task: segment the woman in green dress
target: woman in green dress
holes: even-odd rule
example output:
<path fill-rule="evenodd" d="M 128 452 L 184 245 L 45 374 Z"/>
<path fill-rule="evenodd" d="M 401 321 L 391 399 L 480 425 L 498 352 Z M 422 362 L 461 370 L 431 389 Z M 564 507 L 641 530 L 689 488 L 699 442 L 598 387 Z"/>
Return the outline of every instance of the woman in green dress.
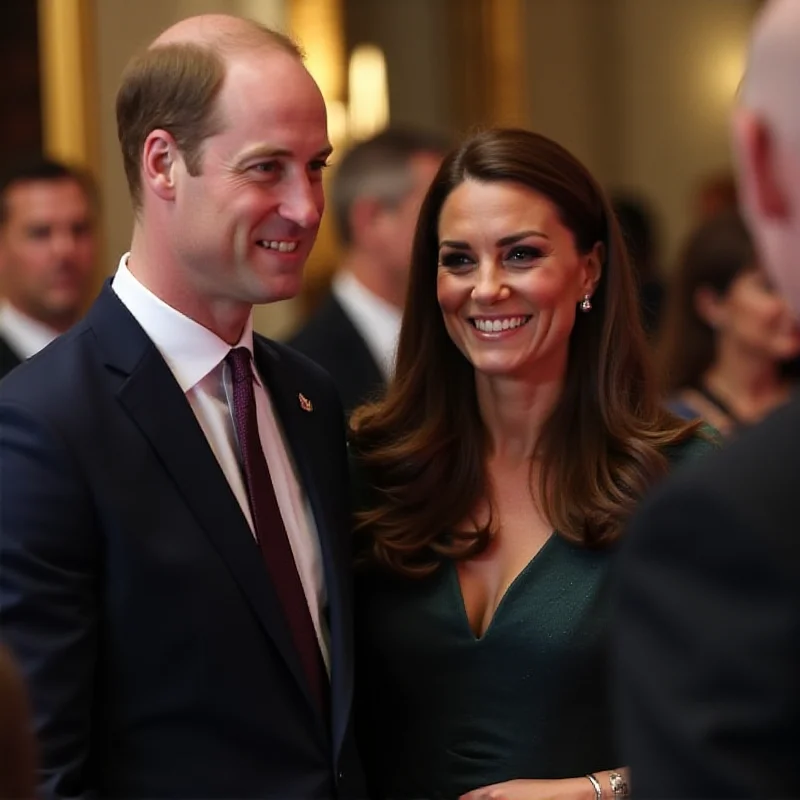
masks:
<path fill-rule="evenodd" d="M 446 159 L 425 200 L 418 224 L 394 381 L 382 401 L 355 413 L 351 442 L 358 509 L 357 648 L 358 734 L 376 795 L 392 798 L 524 799 L 621 797 L 627 793 L 627 775 L 614 741 L 614 708 L 608 680 L 611 565 L 627 518 L 646 491 L 677 461 L 709 446 L 694 424 L 679 420 L 661 406 L 649 370 L 634 281 L 616 221 L 597 182 L 571 154 L 547 138 L 522 130 L 489 130 L 472 137 Z"/>

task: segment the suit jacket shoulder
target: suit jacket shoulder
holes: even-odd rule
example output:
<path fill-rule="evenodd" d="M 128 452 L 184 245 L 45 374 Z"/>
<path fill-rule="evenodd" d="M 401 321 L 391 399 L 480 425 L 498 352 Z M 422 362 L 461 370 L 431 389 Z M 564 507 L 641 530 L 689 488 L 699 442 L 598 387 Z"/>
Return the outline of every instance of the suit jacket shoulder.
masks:
<path fill-rule="evenodd" d="M 677 471 L 644 503 L 624 541 L 618 566 L 615 656 L 623 755 L 632 770 L 637 798 L 792 797 L 800 781 L 800 764 L 790 743 L 800 735 L 797 694 L 800 653 L 797 646 L 800 623 L 800 546 L 796 518 L 797 477 L 800 472 L 800 401 L 795 401 L 715 452 Z"/>
<path fill-rule="evenodd" d="M 0 336 L 0 380 L 14 368 L 20 364 L 22 360 L 16 352 L 12 349 L 4 338 Z"/>
<path fill-rule="evenodd" d="M 385 383 L 382 373 L 362 337 L 335 297 L 331 295 L 318 311 L 288 343 L 291 347 L 307 356 L 319 364 L 331 375 L 342 400 L 345 409 L 348 413 L 381 391 Z"/>
<path fill-rule="evenodd" d="M 667 481 L 653 499 L 657 502 L 667 502 L 685 492 L 700 493 L 716 499 L 753 526 L 775 531 L 792 519 L 797 476 L 800 472 L 800 449 L 796 444 L 800 437 L 800 397 L 772 414 L 761 424 L 746 430 L 720 448 L 713 443 L 719 436 L 712 430 L 712 443 L 691 448 L 691 456 L 686 459 L 685 469 L 680 469 L 674 479 Z"/>

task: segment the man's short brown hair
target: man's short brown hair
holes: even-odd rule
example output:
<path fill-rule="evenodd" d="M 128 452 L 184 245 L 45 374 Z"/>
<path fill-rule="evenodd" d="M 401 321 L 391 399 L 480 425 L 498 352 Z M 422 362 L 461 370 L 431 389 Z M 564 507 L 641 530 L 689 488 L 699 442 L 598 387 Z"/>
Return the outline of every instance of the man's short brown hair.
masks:
<path fill-rule="evenodd" d="M 242 32 L 221 34 L 212 40 L 196 42 L 172 42 L 153 46 L 132 59 L 124 72 L 116 100 L 117 129 L 127 181 L 134 208 L 138 210 L 141 204 L 141 161 L 144 142 L 151 131 L 162 128 L 173 136 L 191 175 L 199 174 L 203 142 L 223 129 L 223 121 L 219 115 L 216 101 L 226 73 L 226 60 L 234 52 L 270 45 L 303 59 L 302 52 L 290 38 L 256 22 L 248 21 Z"/>
<path fill-rule="evenodd" d="M 91 175 L 84 169 L 58 161 L 38 156 L 12 163 L 0 172 L 0 228 L 6 224 L 8 217 L 8 195 L 12 189 L 23 184 L 38 183 L 50 183 L 64 181 L 73 181 L 81 188 L 93 213 L 96 213 L 98 205 L 98 194 L 96 185 Z"/>

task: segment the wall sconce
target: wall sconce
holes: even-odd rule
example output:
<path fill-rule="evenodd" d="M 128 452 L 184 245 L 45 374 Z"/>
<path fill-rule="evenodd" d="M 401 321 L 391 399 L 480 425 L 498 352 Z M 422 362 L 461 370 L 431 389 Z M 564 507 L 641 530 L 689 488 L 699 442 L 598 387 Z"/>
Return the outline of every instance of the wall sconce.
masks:
<path fill-rule="evenodd" d="M 388 79 L 384 54 L 377 46 L 369 44 L 363 44 L 355 48 L 350 57 L 348 64 L 347 104 L 341 101 L 329 101 L 328 106 L 329 135 L 334 148 L 341 151 L 351 144 L 369 137 L 386 127 L 389 121 Z"/>

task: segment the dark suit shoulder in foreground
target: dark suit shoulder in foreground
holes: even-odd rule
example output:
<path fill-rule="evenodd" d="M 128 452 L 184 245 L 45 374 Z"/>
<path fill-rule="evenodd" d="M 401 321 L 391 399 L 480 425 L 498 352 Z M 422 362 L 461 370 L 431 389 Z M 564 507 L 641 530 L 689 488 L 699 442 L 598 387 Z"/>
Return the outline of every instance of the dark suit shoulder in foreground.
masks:
<path fill-rule="evenodd" d="M 791 797 L 800 795 L 800 763 L 795 745 L 800 735 L 800 538 L 796 519 L 800 488 L 800 402 L 795 401 L 711 456 L 680 471 L 659 489 L 635 517 L 620 556 L 616 649 L 623 755 L 631 767 L 633 789 L 637 798 Z"/>

